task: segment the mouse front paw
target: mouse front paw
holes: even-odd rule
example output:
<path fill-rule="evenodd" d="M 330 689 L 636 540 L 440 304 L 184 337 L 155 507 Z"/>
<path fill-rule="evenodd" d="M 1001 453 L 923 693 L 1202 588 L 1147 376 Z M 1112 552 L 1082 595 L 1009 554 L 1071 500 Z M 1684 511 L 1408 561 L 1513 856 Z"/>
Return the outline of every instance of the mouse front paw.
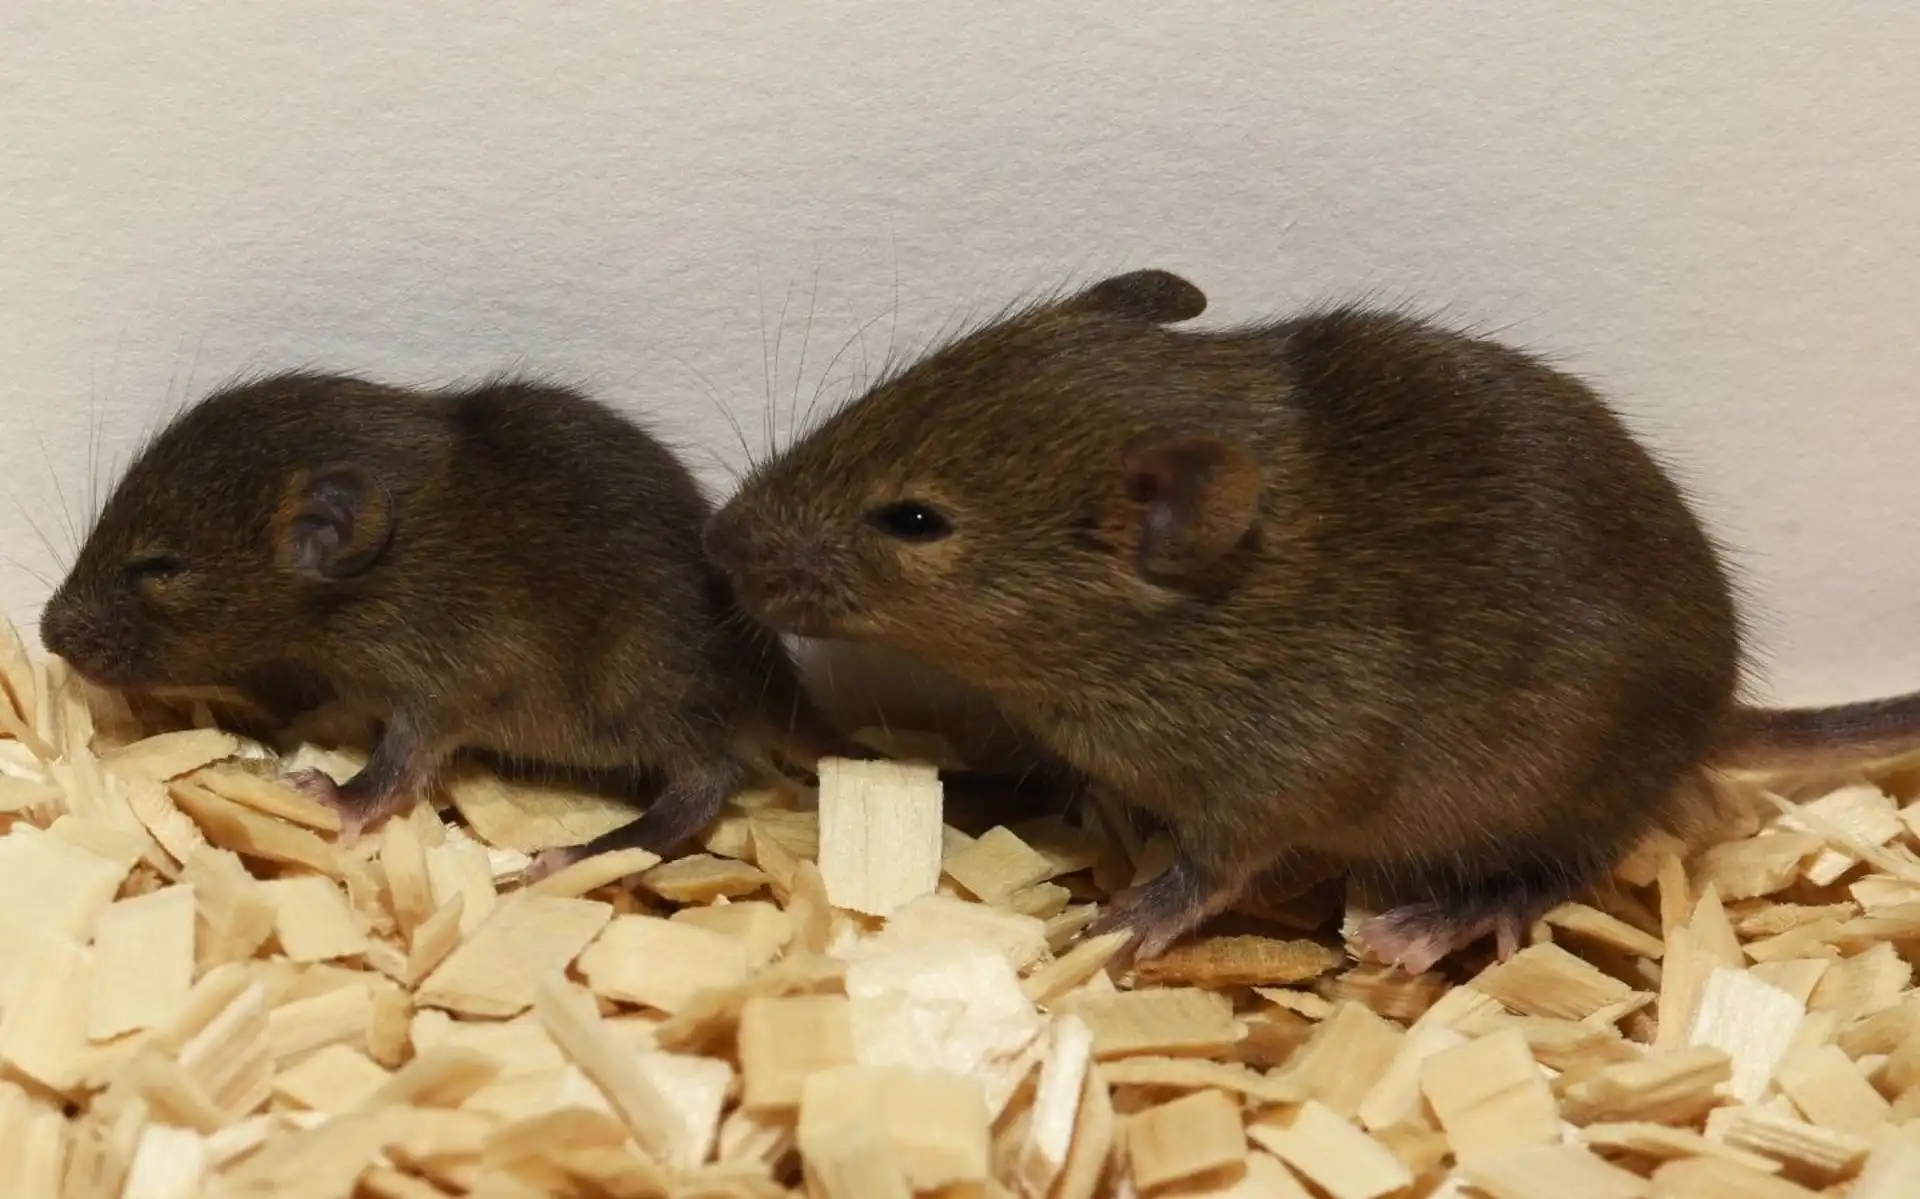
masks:
<path fill-rule="evenodd" d="M 285 773 L 281 780 L 298 793 L 323 805 L 333 811 L 339 818 L 340 828 L 337 839 L 339 845 L 350 848 L 355 845 L 367 826 L 386 814 L 390 808 L 370 810 L 347 789 L 321 770 L 310 768 Z"/>
<path fill-rule="evenodd" d="M 520 882 L 522 886 L 530 886 L 567 868 L 587 856 L 579 846 L 546 849 L 536 854 L 528 868 L 521 875 Z"/>
<path fill-rule="evenodd" d="M 1136 962 L 1159 957 L 1178 941 L 1196 930 L 1225 906 L 1225 899 L 1203 885 L 1192 867 L 1183 858 L 1153 880 L 1115 892 L 1103 914 L 1089 928 L 1089 936 L 1125 929 L 1136 935 L 1129 958 Z"/>

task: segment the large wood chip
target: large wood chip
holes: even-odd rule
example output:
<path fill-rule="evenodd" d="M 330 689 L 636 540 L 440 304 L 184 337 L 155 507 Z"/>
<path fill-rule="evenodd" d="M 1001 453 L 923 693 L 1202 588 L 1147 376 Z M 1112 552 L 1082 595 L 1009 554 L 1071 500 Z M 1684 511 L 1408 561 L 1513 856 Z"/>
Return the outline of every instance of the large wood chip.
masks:
<path fill-rule="evenodd" d="M 417 1003 L 477 1017 L 505 1018 L 529 1009 L 542 981 L 557 977 L 607 926 L 613 914 L 609 905 L 585 900 L 526 895 L 500 905 L 491 917 L 419 984 Z"/>
<path fill-rule="evenodd" d="M 1642 1199 L 1650 1193 L 1647 1180 L 1612 1165 L 1587 1150 L 1571 1144 L 1530 1147 L 1506 1155 L 1479 1160 L 1465 1165 L 1466 1176 L 1492 1199 L 1530 1199 L 1549 1194 L 1561 1199 Z"/>
<path fill-rule="evenodd" d="M 1218 994 L 1193 988 L 1179 988 L 1094 995 L 1070 995 L 1056 1006 L 1059 1011 L 1079 1017 L 1093 1033 L 1095 1058 L 1104 1060 L 1142 1054 L 1210 1056 L 1228 1051 L 1241 1035 L 1228 1000 Z"/>
<path fill-rule="evenodd" d="M 579 845 L 633 822 L 639 814 L 630 802 L 620 797 L 560 787 L 507 782 L 486 773 L 465 772 L 449 781 L 445 793 L 469 828 L 487 844 L 532 854 L 548 849 Z"/>
<path fill-rule="evenodd" d="M 1635 990 L 1555 944 L 1538 944 L 1525 949 L 1507 961 L 1490 967 L 1472 980 L 1473 988 L 1497 999 L 1519 1014 L 1583 1019 L 1612 1006 L 1634 1000 Z"/>
<path fill-rule="evenodd" d="M 103 1041 L 130 1032 L 153 1029 L 170 1020 L 186 999 L 195 975 L 195 893 L 190 885 L 179 885 L 115 903 L 99 916 L 95 927 L 87 1029 L 90 1040 Z"/>
<path fill-rule="evenodd" d="M 1187 942 L 1136 966 L 1135 973 L 1138 982 L 1155 985 L 1187 984 L 1210 988 L 1259 985 L 1285 985 L 1310 981 L 1346 962 L 1345 952 L 1310 940 L 1287 941 L 1257 936 L 1226 936 Z"/>
<path fill-rule="evenodd" d="M 1399 1053 L 1406 1035 L 1399 1027 L 1359 1003 L 1344 1002 L 1318 1028 L 1290 1064 L 1284 1076 L 1287 1081 L 1343 1117 L 1352 1117 L 1379 1077 L 1386 1072 Z"/>
<path fill-rule="evenodd" d="M 828 758 L 819 762 L 819 868 L 834 906 L 883 917 L 907 902 L 934 890 L 941 871 L 942 786 L 934 768 L 921 765 Z"/>
<path fill-rule="evenodd" d="M 1731 1094 L 1749 1104 L 1760 1099 L 1777 1066 L 1786 1053 L 1804 1014 L 1804 1005 L 1785 992 L 1743 971 L 1722 968 L 1715 969 L 1709 976 L 1687 1039 L 1692 1046 L 1716 1046 L 1732 1059 Z"/>
<path fill-rule="evenodd" d="M 1280 1114 L 1266 1116 L 1249 1125 L 1246 1132 L 1253 1139 L 1336 1199 L 1379 1199 L 1411 1185 L 1415 1178 L 1406 1163 L 1323 1104 L 1310 1101 L 1288 1120 Z"/>
<path fill-rule="evenodd" d="M 1560 1116 L 1546 1077 L 1534 1060 L 1522 1032 L 1514 1029 L 1484 1037 L 1435 1054 L 1424 1062 L 1420 1076 L 1421 1090 L 1447 1135 L 1457 1159 L 1469 1168 L 1535 1147 L 1559 1142 Z"/>
<path fill-rule="evenodd" d="M 798 1141 L 804 1155 L 835 1161 L 849 1155 L 851 1146 L 866 1146 L 884 1166 L 883 1178 L 901 1177 L 912 1191 L 923 1191 L 987 1178 L 989 1171 L 989 1116 L 984 1096 L 978 1081 L 948 1072 L 899 1066 L 854 1065 L 819 1071 L 807 1077 L 799 1110 Z"/>
<path fill-rule="evenodd" d="M 703 990 L 732 987 L 746 981 L 750 969 L 745 941 L 688 924 L 650 916 L 618 916 L 579 957 L 579 970 L 596 993 L 621 1001 L 646 1005 L 668 1013 L 677 1012 Z"/>
<path fill-rule="evenodd" d="M 798 1107 L 806 1077 L 818 1071 L 854 1063 L 854 1055 L 848 999 L 837 995 L 750 998 L 741 1008 L 737 1036 L 743 1079 L 742 1103 L 754 1112 Z"/>
<path fill-rule="evenodd" d="M 1242 1127 L 1239 1105 L 1219 1090 L 1201 1090 L 1134 1115 L 1126 1123 L 1127 1153 L 1133 1184 L 1144 1191 L 1218 1172 L 1243 1173 L 1248 1143 Z"/>

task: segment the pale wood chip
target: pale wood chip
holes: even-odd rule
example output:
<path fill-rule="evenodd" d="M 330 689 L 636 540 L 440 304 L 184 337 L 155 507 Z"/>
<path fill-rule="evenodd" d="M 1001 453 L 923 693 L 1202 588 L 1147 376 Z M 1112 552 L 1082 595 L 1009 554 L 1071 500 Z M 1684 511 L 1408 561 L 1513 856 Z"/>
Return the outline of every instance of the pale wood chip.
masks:
<path fill-rule="evenodd" d="M 737 1035 L 743 1082 L 742 1105 L 757 1112 L 798 1107 L 806 1077 L 817 1071 L 855 1063 L 849 1000 L 837 995 L 750 998 L 741 1008 Z"/>
<path fill-rule="evenodd" d="M 900 1177 L 909 1190 L 922 1191 L 989 1177 L 989 1115 L 979 1081 L 947 1072 L 898 1066 L 854 1065 L 818 1071 L 806 1079 L 799 1112 L 798 1143 L 811 1173 L 819 1160 L 838 1163 L 859 1145 L 885 1167 L 878 1173 L 887 1180 Z M 844 1191 L 834 1186 L 829 1193 L 865 1196 L 868 1191 Z"/>
<path fill-rule="evenodd" d="M 1230 1168 L 1244 1169 L 1248 1141 L 1242 1129 L 1239 1105 L 1221 1091 L 1203 1089 L 1129 1117 L 1125 1124 L 1128 1163 L 1134 1185 L 1144 1191 Z"/>
<path fill-rule="evenodd" d="M 1702 1045 L 1677 1051 L 1650 1054 L 1641 1059 L 1608 1066 L 1570 1084 L 1560 1097 L 1563 1117 L 1576 1124 L 1628 1122 L 1684 1123 L 1692 1121 L 1721 1102 L 1720 1088 L 1733 1077 L 1734 1063 L 1725 1050 L 1714 1045 Z"/>
<path fill-rule="evenodd" d="M 1794 997 L 1744 971 L 1717 967 L 1708 977 L 1687 1037 L 1688 1045 L 1718 1047 L 1732 1060 L 1731 1093 L 1745 1103 L 1759 1100 L 1800 1024 L 1806 1009 Z"/>
<path fill-rule="evenodd" d="M 944 873 L 985 903 L 1004 905 L 1017 892 L 1053 877 L 1055 873 L 1053 862 L 1030 847 L 1013 832 L 1004 826 L 995 826 L 960 850 L 947 856 L 942 864 Z"/>
<path fill-rule="evenodd" d="M 1414 1184 L 1412 1170 L 1395 1155 L 1323 1104 L 1309 1101 L 1286 1123 L 1283 1113 L 1270 1114 L 1246 1126 L 1249 1138 L 1301 1173 L 1335 1199 L 1379 1199 Z"/>
<path fill-rule="evenodd" d="M 1650 1195 L 1655 1199 L 1816 1199 L 1816 1192 L 1736 1162 L 1715 1158 L 1702 1157 L 1672 1161 L 1660 1166 L 1652 1175 Z"/>
<path fill-rule="evenodd" d="M 1879 1140 L 1848 1193 L 1848 1199 L 1900 1199 L 1913 1193 L 1916 1180 L 1920 1180 L 1920 1140 L 1912 1136 L 1889 1135 Z"/>
<path fill-rule="evenodd" d="M 41 927 L 23 931 L 13 950 L 21 955 L 10 963 L 12 983 L 0 1025 L 0 1061 L 53 1091 L 65 1091 L 76 1082 L 86 1051 L 90 1003 L 90 963 L 86 951 L 57 929 Z"/>
<path fill-rule="evenodd" d="M 1194 1058 L 1133 1056 L 1109 1060 L 1102 1066 L 1103 1075 L 1111 1086 L 1138 1086 L 1187 1090 L 1212 1089 L 1243 1096 L 1260 1103 L 1299 1103 L 1308 1098 L 1306 1090 L 1285 1076 L 1263 1074 L 1243 1064 Z"/>
<path fill-rule="evenodd" d="M 1574 934 L 1631 954 L 1657 959 L 1663 955 L 1665 947 L 1663 939 L 1583 903 L 1566 903 L 1550 911 L 1545 918 L 1549 924 Z"/>
<path fill-rule="evenodd" d="M 1028 1073 L 1037 1065 L 1044 1021 L 1023 994 L 1010 964 L 990 948 L 974 943 L 927 946 L 859 960 L 848 967 L 845 980 L 857 1060 L 866 1065 L 895 1065 L 939 1069 L 982 1080 L 991 1117 L 997 1118 Z M 1085 1010 L 1074 1009 L 1095 1031 L 1097 1053 L 1100 1030 Z"/>
<path fill-rule="evenodd" d="M 1092 1063 L 1092 1031 L 1074 1016 L 1061 1016 L 1050 1023 L 1026 1133 L 1013 1172 L 1025 1193 L 1047 1195 L 1066 1170 L 1085 1086 Z"/>
<path fill-rule="evenodd" d="M 298 1108 L 333 1113 L 357 1110 L 388 1082 L 389 1072 L 360 1051 L 345 1044 L 332 1044 L 321 1049 L 275 1077 L 273 1087 L 276 1096 Z"/>
<path fill-rule="evenodd" d="M 16 826 L 0 838 L 0 912 L 6 922 L 83 943 L 91 937 L 96 919 L 109 907 L 138 856 L 103 857 L 68 840 L 33 828 Z M 9 976 L 8 967 L 0 963 L 0 980 Z"/>
<path fill-rule="evenodd" d="M 95 923 L 87 1025 L 88 1039 L 102 1041 L 130 1032 L 155 1028 L 169 1021 L 188 996 L 195 974 L 195 893 L 191 886 L 177 885 L 110 905 Z"/>
<path fill-rule="evenodd" d="M 1818 834 L 1801 832 L 1777 832 L 1715 846 L 1702 855 L 1698 864 L 1698 875 L 1702 882 L 1715 886 L 1723 900 L 1735 900 L 1773 894 L 1783 890 L 1798 877 L 1804 864 L 1827 847 L 1825 839 Z"/>
<path fill-rule="evenodd" d="M 1704 1157 L 1722 1159 L 1767 1174 L 1778 1173 L 1779 1163 L 1763 1157 L 1730 1147 L 1690 1129 L 1650 1122 L 1595 1123 L 1579 1131 L 1579 1140 L 1589 1145 L 1624 1151 L 1659 1161 Z"/>
<path fill-rule="evenodd" d="M 522 895 L 501 906 L 420 983 L 415 1002 L 472 1016 L 505 1018 L 530 1008 L 541 980 L 556 977 L 607 927 L 613 913 L 609 905 L 588 900 Z"/>
<path fill-rule="evenodd" d="M 1093 1032 L 1095 1058 L 1102 1060 L 1145 1054 L 1181 1056 L 1214 1056 L 1231 1048 L 1241 1035 L 1233 1016 L 1231 1003 L 1224 996 L 1195 988 L 1172 988 L 1097 995 L 1067 995 L 1056 1006 L 1057 1011 L 1078 1016 Z"/>
<path fill-rule="evenodd" d="M 1891 1107 L 1842 1049 L 1831 1044 L 1797 1050 L 1783 1058 L 1773 1078 L 1780 1090 L 1809 1121 L 1828 1129 L 1852 1133 L 1872 1139 L 1891 1121 Z"/>
<path fill-rule="evenodd" d="M 1535 1199 L 1545 1193 L 1564 1199 L 1642 1199 L 1651 1192 L 1647 1181 L 1575 1145 L 1534 1146 L 1505 1155 L 1463 1164 L 1465 1175 L 1492 1199 Z"/>
<path fill-rule="evenodd" d="M 105 751 L 99 756 L 102 765 L 126 778 L 143 778 L 164 782 L 233 756 L 240 750 L 240 740 L 232 734 L 216 729 L 189 729 L 150 736 L 130 744 Z"/>
<path fill-rule="evenodd" d="M 343 877 L 343 862 L 332 846 L 314 833 L 248 808 L 187 780 L 177 780 L 169 790 L 176 805 L 196 821 L 212 843 L 250 858 L 296 865 L 336 878 Z"/>
<path fill-rule="evenodd" d="M 1399 1027 L 1360 1003 L 1344 1002 L 1314 1030 L 1313 1035 L 1292 1060 L 1282 1078 L 1343 1117 L 1352 1117 L 1378 1078 L 1385 1073 L 1399 1053 L 1406 1035 Z"/>
<path fill-rule="evenodd" d="M 1090 1066 L 1083 1083 L 1066 1165 L 1055 1185 L 1052 1199 L 1093 1199 L 1101 1183 L 1107 1180 L 1114 1164 L 1117 1121 L 1111 1098 L 1098 1065 Z"/>
<path fill-rule="evenodd" d="M 626 1002 L 646 1005 L 671 1014 L 679 1011 L 703 990 L 739 986 L 751 973 L 745 941 L 693 925 L 651 916 L 617 916 L 579 956 L 580 973 L 596 993 Z"/>
<path fill-rule="evenodd" d="M 1720 1128 L 1720 1138 L 1728 1145 L 1781 1162 L 1798 1176 L 1822 1185 L 1856 1172 L 1871 1150 L 1871 1141 L 1853 1134 L 1819 1127 L 1757 1107 L 1733 1109 Z"/>
<path fill-rule="evenodd" d="M 794 923 L 788 913 L 771 903 L 751 900 L 682 909 L 669 918 L 676 922 L 692 925 L 739 939 L 746 944 L 749 968 L 758 969 L 774 959 L 787 947 L 794 935 Z"/>
<path fill-rule="evenodd" d="M 1024 969 L 1047 954 L 1046 924 L 1029 916 L 941 895 L 927 895 L 904 904 L 889 918 L 885 928 L 849 950 L 847 956 L 854 959 L 920 948 L 931 944 L 969 942 L 988 947 L 999 953 L 1015 970 Z"/>
<path fill-rule="evenodd" d="M 1583 1019 L 1611 1005 L 1635 999 L 1634 989 L 1554 944 L 1537 944 L 1483 971 L 1469 983 L 1475 989 L 1500 1001 L 1519 1014 Z"/>
<path fill-rule="evenodd" d="M 570 1060 L 601 1091 L 643 1151 L 657 1163 L 678 1162 L 685 1153 L 686 1126 L 667 1099 L 641 1069 L 635 1053 L 621 1045 L 595 1013 L 590 1002 L 557 977 L 549 976 L 534 981 L 535 1010 L 542 1025 Z"/>
<path fill-rule="evenodd" d="M 934 768 L 922 765 L 829 758 L 819 762 L 819 868 L 831 902 L 837 907 L 885 917 L 910 900 L 933 892 L 940 876 L 942 785 Z"/>
<path fill-rule="evenodd" d="M 309 875 L 277 879 L 261 884 L 261 889 L 275 910 L 275 936 L 289 959 L 298 962 L 312 962 L 363 954 L 367 948 L 367 938 L 357 925 L 344 893 L 332 879 Z"/>
<path fill-rule="evenodd" d="M 1435 1054 L 1424 1062 L 1420 1072 L 1420 1087 L 1461 1163 L 1469 1167 L 1532 1147 L 1558 1143 L 1561 1117 L 1546 1078 L 1534 1060 L 1523 1035 L 1516 1029 L 1490 1035 Z"/>
<path fill-rule="evenodd" d="M 195 771 L 184 781 L 201 787 L 215 795 L 264 815 L 320 832 L 337 833 L 341 826 L 338 812 L 331 807 L 294 790 L 280 778 L 272 777 L 238 764 L 218 764 Z"/>
<path fill-rule="evenodd" d="M 638 816 L 631 802 L 619 796 L 517 781 L 510 782 L 478 770 L 461 772 L 444 786 L 447 797 L 474 834 L 488 844 L 531 854 L 548 849 L 576 846 L 631 823 Z"/>
<path fill-rule="evenodd" d="M 719 898 L 740 898 L 760 890 L 769 883 L 768 876 L 758 869 L 743 862 L 707 855 L 691 855 L 652 867 L 639 875 L 638 882 L 652 892 L 671 902 L 683 904 L 710 903 Z"/>

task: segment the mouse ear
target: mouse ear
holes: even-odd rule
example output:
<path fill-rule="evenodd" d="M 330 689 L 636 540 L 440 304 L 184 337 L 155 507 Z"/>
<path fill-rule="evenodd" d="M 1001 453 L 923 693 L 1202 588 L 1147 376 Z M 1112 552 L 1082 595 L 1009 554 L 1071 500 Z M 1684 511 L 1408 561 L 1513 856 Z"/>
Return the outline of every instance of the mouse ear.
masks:
<path fill-rule="evenodd" d="M 1216 438 L 1158 434 L 1137 440 L 1128 450 L 1123 477 L 1125 498 L 1138 529 L 1139 569 L 1144 577 L 1178 578 L 1198 572 L 1220 560 L 1243 541 L 1258 520 L 1261 485 L 1259 466 L 1250 452 L 1242 446 Z"/>
<path fill-rule="evenodd" d="M 1173 273 L 1162 269 L 1143 269 L 1107 278 L 1065 300 L 1061 306 L 1070 311 L 1114 316 L 1157 324 L 1175 323 L 1201 315 L 1207 305 L 1206 296 L 1196 285 Z"/>
<path fill-rule="evenodd" d="M 315 581 L 335 581 L 362 573 L 377 560 L 390 541 L 395 521 L 391 493 L 370 473 L 356 466 L 338 465 L 296 474 L 290 483 L 276 522 L 281 561 L 295 572 Z"/>

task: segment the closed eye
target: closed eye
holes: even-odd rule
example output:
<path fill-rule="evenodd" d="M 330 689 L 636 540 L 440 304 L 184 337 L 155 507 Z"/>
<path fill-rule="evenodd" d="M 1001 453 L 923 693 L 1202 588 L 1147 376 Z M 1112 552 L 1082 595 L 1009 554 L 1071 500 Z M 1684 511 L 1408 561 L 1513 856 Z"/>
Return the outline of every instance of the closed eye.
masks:
<path fill-rule="evenodd" d="M 129 581 L 136 584 L 144 581 L 165 579 L 178 573 L 184 565 L 177 556 L 169 554 L 154 554 L 135 559 L 127 564 L 125 572 Z"/>

